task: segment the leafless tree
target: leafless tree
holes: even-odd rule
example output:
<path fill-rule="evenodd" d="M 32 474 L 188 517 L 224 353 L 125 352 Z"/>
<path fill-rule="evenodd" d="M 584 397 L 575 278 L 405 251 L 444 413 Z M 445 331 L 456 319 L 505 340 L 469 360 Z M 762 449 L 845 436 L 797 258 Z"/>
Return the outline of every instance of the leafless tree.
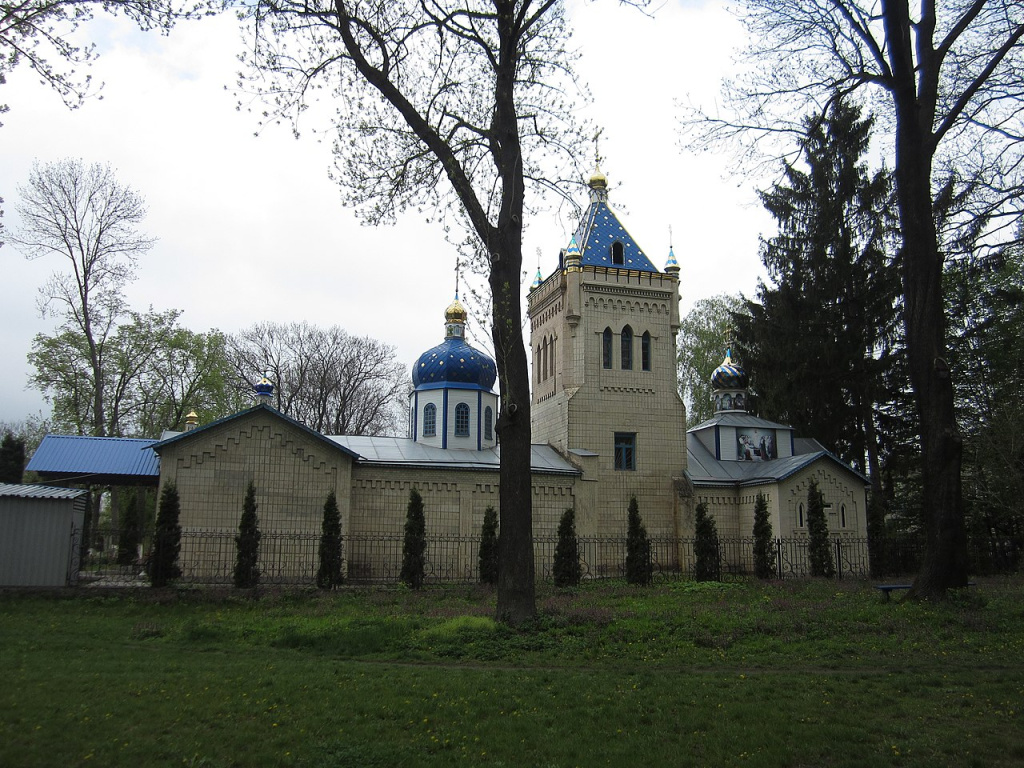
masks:
<path fill-rule="evenodd" d="M 574 119 L 574 105 L 581 92 L 572 73 L 563 3 L 556 0 L 261 0 L 245 7 L 251 22 L 251 70 L 270 106 L 268 117 L 297 116 L 323 88 L 332 93 L 337 107 L 336 174 L 344 199 L 373 224 L 409 208 L 446 216 L 449 210 L 473 235 L 487 266 L 492 302 L 491 329 L 503 403 L 496 427 L 501 440 L 498 617 L 515 624 L 535 616 L 530 457 L 530 395 L 520 296 L 524 217 L 537 208 L 540 193 L 558 186 L 560 173 L 576 183 L 581 175 L 575 164 L 584 137 Z"/>
<path fill-rule="evenodd" d="M 404 366 L 397 362 L 394 348 L 368 337 L 353 337 L 337 326 L 323 330 L 307 324 L 259 323 L 230 337 L 230 353 L 239 381 L 251 393 L 253 384 L 264 374 L 275 386 L 275 408 L 320 433 L 342 435 L 378 435 L 395 434 L 405 412 L 403 397 L 407 392 L 409 376 Z"/>
<path fill-rule="evenodd" d="M 912 594 L 922 597 L 941 596 L 950 588 L 967 583 L 967 555 L 961 482 L 962 440 L 954 414 L 953 388 L 947 361 L 942 279 L 944 259 L 960 248 L 999 243 L 1020 219 L 1024 121 L 1024 6 L 1016 0 L 922 0 L 912 8 L 909 0 L 741 0 L 752 43 L 745 57 L 749 72 L 725 86 L 727 113 L 694 115 L 687 122 L 701 143 L 742 139 L 747 149 L 759 150 L 840 95 L 857 94 L 878 112 L 894 170 L 902 240 L 904 311 L 909 368 L 920 420 L 927 553 Z"/>

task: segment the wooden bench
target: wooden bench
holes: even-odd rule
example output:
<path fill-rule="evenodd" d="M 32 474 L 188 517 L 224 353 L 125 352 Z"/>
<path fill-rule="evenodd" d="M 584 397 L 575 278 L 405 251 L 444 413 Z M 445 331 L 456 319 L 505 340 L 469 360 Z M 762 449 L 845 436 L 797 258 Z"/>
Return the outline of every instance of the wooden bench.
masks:
<path fill-rule="evenodd" d="M 890 598 L 890 593 L 895 590 L 908 590 L 914 585 L 910 584 L 890 584 L 888 585 L 874 585 L 874 588 L 884 593 L 887 602 Z M 975 582 L 968 582 L 967 587 L 975 586 Z"/>

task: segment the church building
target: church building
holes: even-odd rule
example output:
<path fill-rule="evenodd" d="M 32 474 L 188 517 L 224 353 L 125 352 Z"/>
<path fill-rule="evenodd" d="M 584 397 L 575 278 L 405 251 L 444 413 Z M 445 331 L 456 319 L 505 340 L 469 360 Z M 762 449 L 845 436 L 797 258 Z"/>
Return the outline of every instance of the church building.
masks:
<path fill-rule="evenodd" d="M 754 501 L 759 492 L 767 499 L 775 537 L 805 537 L 807 485 L 816 479 L 825 499 L 831 536 L 863 539 L 866 535 L 865 479 L 812 440 L 795 438 L 791 428 L 748 414 L 747 375 L 728 353 L 713 377 L 715 417 L 688 431 L 676 370 L 680 268 L 670 250 L 666 268 L 659 269 L 631 236 L 609 203 L 607 179 L 598 169 L 589 180 L 589 203 L 551 275 L 538 273 L 527 298 L 532 364 L 532 469 L 535 536 L 553 537 L 564 509 L 575 508 L 579 537 L 625 539 L 629 499 L 635 496 L 649 535 L 665 544 L 658 551 L 659 567 L 690 568 L 683 541 L 693 536 L 695 504 L 705 501 L 722 537 L 751 537 Z M 327 493 L 336 494 L 346 540 L 363 542 L 345 552 L 348 574 L 354 581 L 393 578 L 400 567 L 401 550 L 383 543 L 401 535 L 411 488 L 423 495 L 428 535 L 469 540 L 479 536 L 486 508 L 498 506 L 499 445 L 495 429 L 499 407 L 494 359 L 466 342 L 467 313 L 457 296 L 444 313 L 444 339 L 413 364 L 407 437 L 323 436 L 270 407 L 270 382 L 261 381 L 253 408 L 155 440 L 134 442 L 153 459 L 122 471 L 147 474 L 162 486 L 172 481 L 180 492 L 182 530 L 187 531 L 181 558 L 203 563 L 226 562 L 210 579 L 229 579 L 232 560 L 212 550 L 230 549 L 249 482 L 256 488 L 261 530 L 283 534 L 317 534 Z M 120 476 L 98 439 L 47 435 L 28 468 L 50 478 L 88 474 L 87 465 L 103 464 L 104 476 Z M 278 535 L 260 557 L 282 580 L 315 571 L 315 553 Z M 476 566 L 472 547 L 434 555 L 437 570 L 471 579 Z M 621 573 L 616 547 L 587 564 L 592 575 Z M 726 554 L 726 569 L 749 572 L 749 553 Z M 551 552 L 538 550 L 538 573 L 546 572 Z M 126 451 L 110 437 L 110 457 Z"/>

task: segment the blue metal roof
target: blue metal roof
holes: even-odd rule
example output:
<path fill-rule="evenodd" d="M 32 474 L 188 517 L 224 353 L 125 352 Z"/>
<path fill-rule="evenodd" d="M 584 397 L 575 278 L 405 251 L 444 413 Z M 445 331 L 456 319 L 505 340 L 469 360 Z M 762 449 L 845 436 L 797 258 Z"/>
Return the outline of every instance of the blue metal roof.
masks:
<path fill-rule="evenodd" d="M 87 483 L 116 478 L 133 478 L 154 481 L 159 477 L 159 460 L 151 448 L 156 440 L 103 437 L 46 435 L 35 452 L 26 469 L 44 476 Z"/>
<path fill-rule="evenodd" d="M 650 272 L 659 272 L 622 224 L 607 202 L 600 200 L 592 202 L 582 218 L 574 236 L 580 249 L 583 265 L 611 267 L 622 269 Z M 620 242 L 623 247 L 623 264 L 612 264 L 612 247 L 615 242 Z"/>
<path fill-rule="evenodd" d="M 496 367 L 494 362 L 488 355 L 470 346 L 462 338 L 447 338 L 440 344 L 423 353 L 412 368 L 412 379 L 414 386 L 418 389 L 440 384 L 455 384 L 465 388 L 480 389 L 487 392 L 492 391 L 496 376 Z"/>

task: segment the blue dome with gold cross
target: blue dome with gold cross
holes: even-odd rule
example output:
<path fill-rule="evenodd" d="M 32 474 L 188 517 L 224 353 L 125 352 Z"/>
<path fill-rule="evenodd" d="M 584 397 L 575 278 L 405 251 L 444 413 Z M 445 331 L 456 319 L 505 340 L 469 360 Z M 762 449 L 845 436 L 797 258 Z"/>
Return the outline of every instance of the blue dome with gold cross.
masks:
<path fill-rule="evenodd" d="M 733 361 L 730 348 L 727 352 L 722 364 L 713 372 L 711 379 L 712 388 L 716 390 L 735 389 L 745 389 L 748 385 L 749 380 L 747 374 L 743 368 Z"/>
<path fill-rule="evenodd" d="M 496 366 L 494 360 L 486 354 L 470 346 L 465 340 L 465 327 L 467 313 L 457 296 L 445 311 L 446 335 L 442 343 L 424 352 L 413 366 L 412 375 L 413 386 L 418 390 L 447 387 L 461 389 L 479 389 L 490 392 L 496 380 Z"/>

